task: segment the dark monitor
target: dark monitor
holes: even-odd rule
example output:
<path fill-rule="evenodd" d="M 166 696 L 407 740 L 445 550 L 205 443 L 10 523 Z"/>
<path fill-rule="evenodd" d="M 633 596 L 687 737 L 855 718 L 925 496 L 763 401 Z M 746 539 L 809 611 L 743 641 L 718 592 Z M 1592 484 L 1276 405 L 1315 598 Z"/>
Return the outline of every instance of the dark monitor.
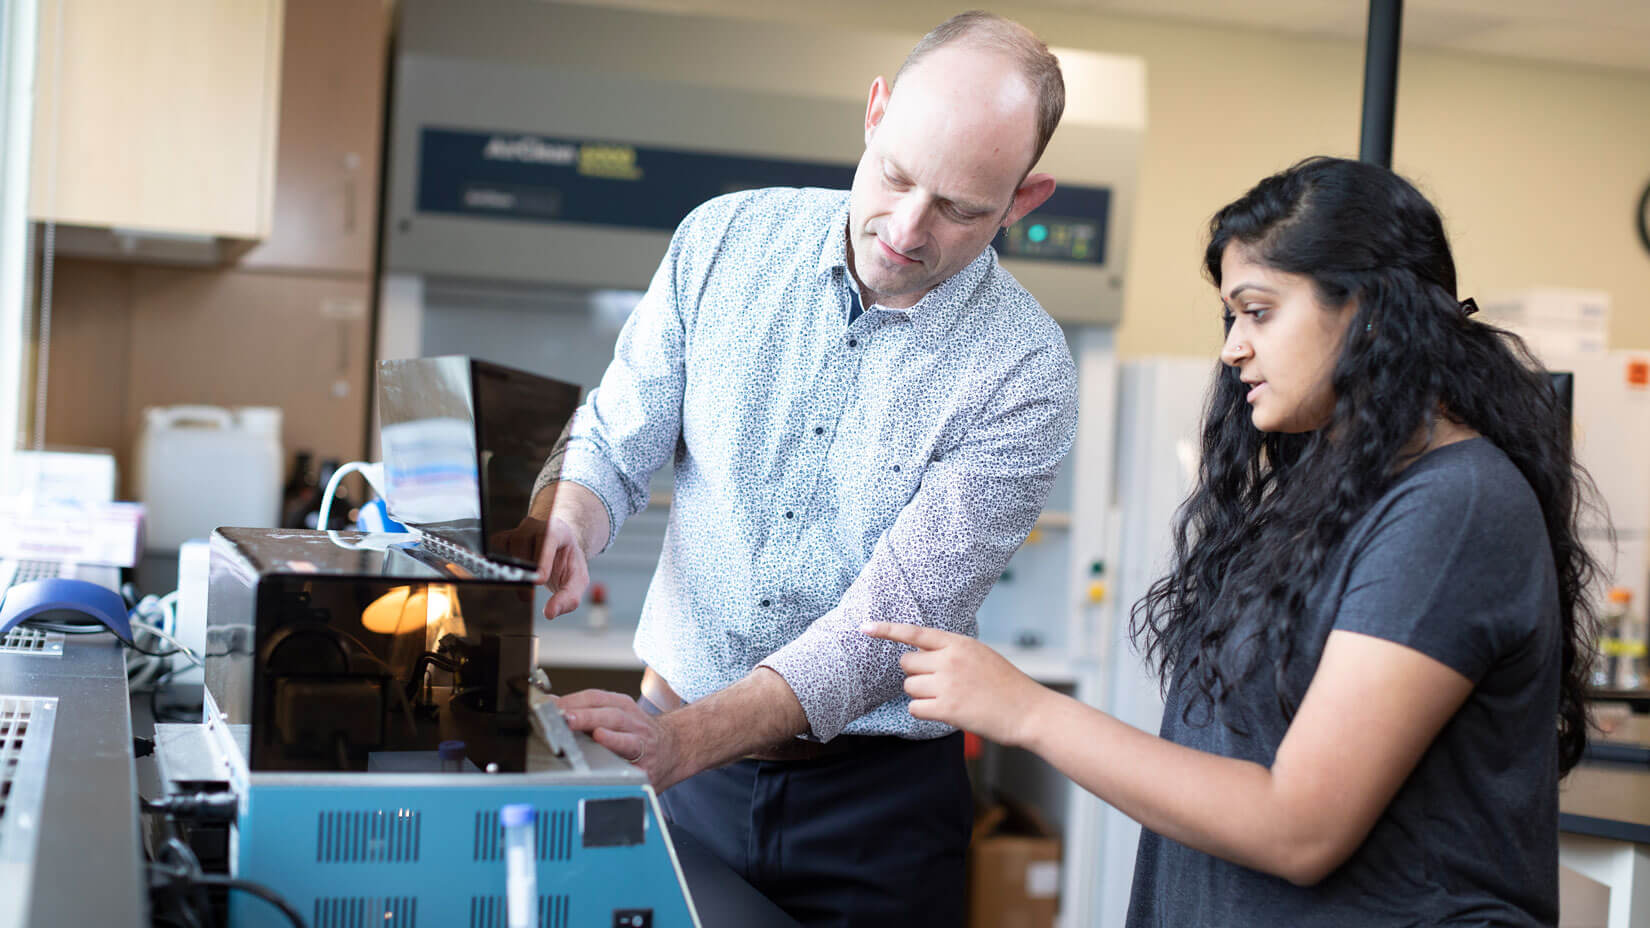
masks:
<path fill-rule="evenodd" d="M 578 386 L 536 374 L 460 356 L 378 362 L 378 401 L 386 502 L 391 517 L 491 561 L 531 568 L 536 561 L 514 555 L 502 544 L 501 534 L 517 526 L 527 512 L 535 482 L 570 424 L 582 394 Z"/>

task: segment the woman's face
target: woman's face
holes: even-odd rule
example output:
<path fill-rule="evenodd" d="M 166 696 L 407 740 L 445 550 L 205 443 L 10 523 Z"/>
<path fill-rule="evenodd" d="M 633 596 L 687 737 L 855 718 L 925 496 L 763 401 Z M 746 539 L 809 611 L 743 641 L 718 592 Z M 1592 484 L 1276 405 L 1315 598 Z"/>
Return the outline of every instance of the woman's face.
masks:
<path fill-rule="evenodd" d="M 1222 362 L 1237 369 L 1248 390 L 1252 424 L 1261 431 L 1296 433 L 1315 430 L 1329 423 L 1335 400 L 1329 381 L 1354 311 L 1351 303 L 1338 308 L 1325 308 L 1318 302 L 1312 281 L 1306 276 L 1276 270 L 1259 263 L 1248 247 L 1233 242 L 1222 255 L 1222 301 L 1231 323 L 1221 354 Z"/>

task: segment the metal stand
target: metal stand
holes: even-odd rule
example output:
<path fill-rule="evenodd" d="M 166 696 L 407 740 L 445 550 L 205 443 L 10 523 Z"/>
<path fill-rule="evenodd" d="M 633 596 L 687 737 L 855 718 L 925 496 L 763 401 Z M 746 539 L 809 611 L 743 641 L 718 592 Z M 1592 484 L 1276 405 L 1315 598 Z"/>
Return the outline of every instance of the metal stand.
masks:
<path fill-rule="evenodd" d="M 1402 19 L 1402 0 L 1371 0 L 1369 8 L 1360 149 L 1359 160 L 1391 168 L 1392 144 Z"/>

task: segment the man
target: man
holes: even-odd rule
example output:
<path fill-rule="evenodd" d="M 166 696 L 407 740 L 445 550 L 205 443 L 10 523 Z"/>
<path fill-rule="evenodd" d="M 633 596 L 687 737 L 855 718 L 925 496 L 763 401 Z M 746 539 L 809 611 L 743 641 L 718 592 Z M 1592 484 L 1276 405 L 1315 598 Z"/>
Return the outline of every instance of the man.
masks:
<path fill-rule="evenodd" d="M 560 700 L 569 724 L 647 771 L 675 828 L 688 830 L 799 920 L 812 924 L 958 925 L 972 802 L 956 731 L 908 715 L 897 647 L 859 634 L 868 619 L 912 622 L 974 635 L 976 609 L 1032 526 L 1076 430 L 1075 370 L 1059 328 L 996 262 L 990 239 L 1048 199 L 1055 180 L 1031 171 L 1059 120 L 1065 94 L 1057 62 L 1029 30 L 989 14 L 968 13 L 944 23 L 915 47 L 893 82 L 872 82 L 864 122 L 866 148 L 850 192 L 780 189 L 736 193 L 704 203 L 682 222 L 649 290 L 622 331 L 611 367 L 576 417 L 555 491 L 536 494 L 533 515 L 547 521 L 541 575 L 555 591 L 545 611 L 551 618 L 575 608 L 588 580 L 586 564 L 645 503 L 651 474 L 672 459 L 676 482 L 664 548 L 634 643 L 647 666 L 641 701 L 589 690 Z"/>

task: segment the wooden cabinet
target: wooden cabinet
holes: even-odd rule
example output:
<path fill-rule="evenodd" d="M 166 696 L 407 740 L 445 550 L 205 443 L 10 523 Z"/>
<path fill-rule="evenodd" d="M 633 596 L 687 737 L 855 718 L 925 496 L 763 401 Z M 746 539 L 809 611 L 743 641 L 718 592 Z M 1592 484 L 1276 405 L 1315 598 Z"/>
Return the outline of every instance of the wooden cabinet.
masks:
<path fill-rule="evenodd" d="M 243 267 L 329 272 L 369 273 L 372 269 L 378 212 L 379 173 L 390 13 L 384 0 L 286 0 L 273 224 L 264 241 L 240 258 Z"/>
<path fill-rule="evenodd" d="M 77 225 L 256 240 L 267 235 L 271 226 L 282 41 L 283 1 L 277 0 L 40 0 L 30 217 Z"/>

